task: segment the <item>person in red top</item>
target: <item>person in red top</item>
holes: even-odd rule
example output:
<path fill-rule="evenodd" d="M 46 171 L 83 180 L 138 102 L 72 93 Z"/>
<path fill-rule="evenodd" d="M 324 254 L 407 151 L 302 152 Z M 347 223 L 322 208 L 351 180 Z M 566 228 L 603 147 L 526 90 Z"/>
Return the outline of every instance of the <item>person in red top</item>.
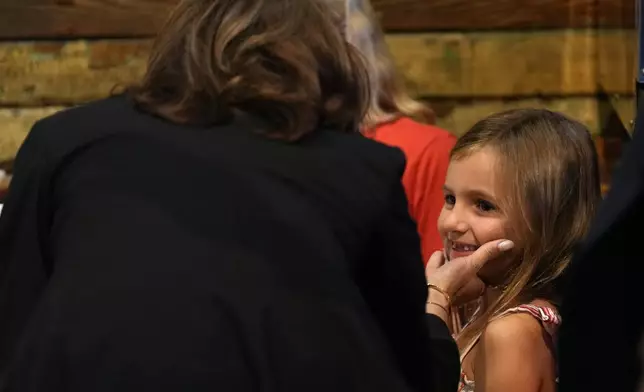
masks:
<path fill-rule="evenodd" d="M 412 98 L 405 89 L 386 45 L 383 32 L 378 24 L 376 16 L 368 0 L 343 0 L 345 19 L 345 31 L 347 40 L 360 50 L 367 61 L 372 93 L 370 106 L 362 127 L 365 136 L 401 149 L 407 157 L 407 164 L 403 179 L 403 183 L 408 198 L 410 215 L 416 220 L 421 241 L 423 260 L 427 261 L 434 251 L 442 249 L 443 245 L 437 229 L 437 220 L 444 203 L 443 188 L 450 152 L 456 141 L 455 137 L 447 131 L 428 124 L 434 121 L 434 114 L 426 105 Z"/>
<path fill-rule="evenodd" d="M 382 123 L 375 127 L 364 131 L 367 136 L 386 144 L 398 147 L 404 152 L 407 158 L 407 164 L 403 178 L 403 184 L 407 194 L 411 216 L 416 220 L 421 240 L 423 260 L 427 261 L 434 251 L 442 249 L 443 245 L 437 231 L 437 221 L 444 203 L 443 186 L 448 164 L 449 153 L 455 144 L 456 138 L 447 132 L 437 127 L 417 122 L 405 116 L 401 116 L 393 121 Z"/>

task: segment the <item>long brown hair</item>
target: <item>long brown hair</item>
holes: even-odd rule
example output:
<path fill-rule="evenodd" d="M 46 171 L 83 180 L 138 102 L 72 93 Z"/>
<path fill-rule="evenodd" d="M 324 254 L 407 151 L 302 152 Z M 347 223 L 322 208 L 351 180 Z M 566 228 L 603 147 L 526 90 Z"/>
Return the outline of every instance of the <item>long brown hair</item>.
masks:
<path fill-rule="evenodd" d="M 460 333 L 457 340 L 461 348 L 466 346 L 481 333 L 490 320 L 510 307 L 539 298 L 558 304 L 558 282 L 569 263 L 576 245 L 586 234 L 601 198 L 597 156 L 590 134 L 583 125 L 561 114 L 541 109 L 517 109 L 496 114 L 481 120 L 459 139 L 451 154 L 451 160 L 459 160 L 483 148 L 490 148 L 497 153 L 502 192 L 501 209 L 507 215 L 518 246 L 516 258 L 501 289 L 501 294 L 497 301 L 480 310 Z"/>
<path fill-rule="evenodd" d="M 436 120 L 433 111 L 424 103 L 412 97 L 407 90 L 386 44 L 385 37 L 369 0 L 327 0 L 337 7 L 344 6 L 345 24 L 345 34 L 349 42 L 355 46 L 366 59 L 370 79 L 371 97 L 363 125 L 367 129 L 372 128 L 380 124 L 402 116 L 409 117 L 422 122 L 432 123 Z"/>
<path fill-rule="evenodd" d="M 320 127 L 351 131 L 356 130 L 365 113 L 369 98 L 368 77 L 361 56 L 342 36 L 340 14 L 334 13 L 323 0 L 183 0 L 176 7 L 155 41 L 145 76 L 140 84 L 129 90 L 141 108 L 176 123 L 201 124 L 214 124 L 228 121 L 239 111 L 264 120 L 266 134 L 285 139 L 295 139 Z"/>

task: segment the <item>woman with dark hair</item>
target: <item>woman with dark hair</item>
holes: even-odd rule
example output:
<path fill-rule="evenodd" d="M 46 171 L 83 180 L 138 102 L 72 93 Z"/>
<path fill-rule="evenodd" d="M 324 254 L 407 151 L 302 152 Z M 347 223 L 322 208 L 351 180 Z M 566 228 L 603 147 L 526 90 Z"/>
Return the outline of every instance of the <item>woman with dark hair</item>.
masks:
<path fill-rule="evenodd" d="M 0 221 L 0 391 L 193 391 L 432 391 L 442 379 L 428 373 L 435 368 L 450 385 L 458 381 L 458 355 L 444 323 L 449 300 L 494 252 L 484 248 L 472 258 L 452 263 L 451 280 L 437 274 L 426 287 L 416 228 L 409 216 L 400 178 L 406 164 L 402 152 L 366 139 L 356 131 L 368 105 L 368 78 L 358 55 L 342 36 L 337 18 L 321 0 L 184 0 L 179 4 L 156 41 L 145 78 L 127 93 L 62 112 L 36 123 L 16 158 L 12 183 Z M 447 365 L 431 367 L 432 355 Z"/>

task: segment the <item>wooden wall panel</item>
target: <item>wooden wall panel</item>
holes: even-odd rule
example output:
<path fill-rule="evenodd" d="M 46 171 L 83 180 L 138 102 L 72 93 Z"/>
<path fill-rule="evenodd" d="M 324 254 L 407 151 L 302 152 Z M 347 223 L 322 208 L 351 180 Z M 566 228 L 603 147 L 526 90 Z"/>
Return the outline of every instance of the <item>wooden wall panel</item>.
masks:
<path fill-rule="evenodd" d="M 506 110 L 529 107 L 536 108 L 545 108 L 564 113 L 578 120 L 587 126 L 593 134 L 598 134 L 605 128 L 607 118 L 606 107 L 599 102 L 595 97 L 561 97 L 549 99 L 536 98 L 514 99 L 441 99 L 435 99 L 427 100 L 437 116 L 437 124 L 457 135 L 461 135 L 479 120 L 494 113 Z M 614 100 L 612 104 L 619 115 L 625 118 L 633 118 L 635 106 L 633 97 L 623 97 L 618 100 Z"/>
<path fill-rule="evenodd" d="M 564 98 L 546 99 L 533 98 L 512 100 L 494 99 L 485 100 L 467 99 L 434 99 L 429 101 L 437 116 L 437 124 L 442 127 L 458 135 L 464 132 L 478 120 L 492 113 L 504 110 L 523 107 L 543 107 L 563 112 L 581 121 L 588 126 L 593 133 L 597 134 L 602 127 L 602 117 L 597 100 L 592 97 Z M 14 158 L 16 152 L 32 125 L 39 119 L 65 108 L 61 106 L 48 106 L 46 107 L 0 109 L 0 162 Z M 616 103 L 618 110 L 629 116 L 633 113 L 634 103 L 632 98 L 626 97 Z"/>
<path fill-rule="evenodd" d="M 7 75 L 0 79 L 0 105 L 19 106 L 33 106 L 57 104 L 75 104 L 107 96 L 114 87 L 121 84 L 129 84 L 137 80 L 144 73 L 150 41 L 146 40 L 115 40 L 111 41 L 80 41 L 14 42 L 0 43 L 0 75 Z"/>
<path fill-rule="evenodd" d="M 409 0 L 373 0 L 374 6 L 380 16 L 384 28 L 390 31 L 529 29 L 576 28 L 592 27 L 623 28 L 633 28 L 635 0 Z M 0 0 L 0 38 L 18 38 L 131 37 L 151 36 L 165 19 L 175 0 Z"/>
<path fill-rule="evenodd" d="M 561 30 L 557 31 L 472 33 L 462 34 L 395 34 L 388 37 L 390 48 L 411 90 L 418 95 L 461 96 L 492 96 L 579 95 L 596 93 L 600 85 L 609 93 L 630 94 L 633 90 L 635 34 L 622 30 Z"/>
<path fill-rule="evenodd" d="M 418 96 L 429 97 L 521 97 L 579 95 L 594 95 L 602 87 L 608 94 L 633 94 L 634 36 L 620 31 L 607 30 L 600 32 L 573 31 L 516 33 L 496 33 L 446 34 L 438 33 L 391 35 L 387 37 L 387 42 L 411 92 Z M 103 97 L 116 85 L 133 83 L 144 72 L 150 41 L 145 39 L 131 40 L 4 42 L 0 42 L 0 87 L 0 105 L 13 105 L 72 104 Z"/>
<path fill-rule="evenodd" d="M 607 93 L 624 122 L 632 118 L 635 39 L 634 28 L 634 0 L 371 0 L 385 28 L 389 33 L 387 40 L 407 85 L 414 94 L 428 98 L 438 115 L 438 124 L 459 135 L 480 118 L 493 112 L 516 107 L 537 106 L 562 111 L 584 122 L 595 132 L 603 128 L 605 105 L 598 103 L 597 93 Z M 126 85 L 137 80 L 144 70 L 150 42 L 147 38 L 156 32 L 177 0 L 0 0 L 0 162 L 12 158 L 33 122 L 64 107 L 104 97 L 117 85 Z"/>
<path fill-rule="evenodd" d="M 43 107 L 45 108 L 12 109 L 0 108 L 0 162 L 6 161 L 12 159 L 15 155 L 18 149 L 24 140 L 28 132 L 35 122 L 41 118 L 52 114 L 63 108 L 61 107 Z"/>

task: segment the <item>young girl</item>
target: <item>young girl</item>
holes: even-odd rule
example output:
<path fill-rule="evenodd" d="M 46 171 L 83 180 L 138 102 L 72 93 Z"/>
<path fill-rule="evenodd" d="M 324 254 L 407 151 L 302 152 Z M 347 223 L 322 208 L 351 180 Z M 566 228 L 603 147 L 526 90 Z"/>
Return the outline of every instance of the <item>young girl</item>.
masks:
<path fill-rule="evenodd" d="M 494 392 L 549 392 L 555 390 L 557 377 L 554 339 L 557 328 L 561 321 L 558 311 L 558 282 L 569 262 L 576 243 L 585 235 L 600 199 L 600 190 L 596 154 L 590 135 L 583 125 L 560 114 L 538 109 L 519 109 L 493 115 L 479 122 L 458 141 L 452 152 L 444 189 L 445 203 L 439 219 L 438 227 L 444 242 L 446 260 L 469 255 L 482 244 L 494 239 L 507 238 L 515 242 L 515 248 L 506 255 L 485 265 L 478 274 L 488 287 L 481 299 L 479 309 L 456 338 L 461 351 L 462 373 L 459 391 Z"/>

